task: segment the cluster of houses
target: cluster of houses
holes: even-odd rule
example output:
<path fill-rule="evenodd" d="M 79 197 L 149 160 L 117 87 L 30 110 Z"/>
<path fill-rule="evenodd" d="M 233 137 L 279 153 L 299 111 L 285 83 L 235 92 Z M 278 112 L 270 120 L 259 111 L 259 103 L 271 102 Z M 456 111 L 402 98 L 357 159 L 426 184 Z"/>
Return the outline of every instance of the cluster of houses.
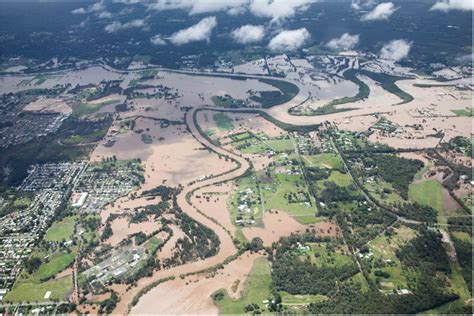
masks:
<path fill-rule="evenodd" d="M 105 260 L 83 272 L 83 273 L 86 278 L 91 289 L 95 292 L 108 284 L 113 280 L 119 280 L 132 273 L 138 268 L 138 263 L 145 258 L 143 251 L 139 248 L 131 247 L 123 248 L 114 252 Z"/>
<path fill-rule="evenodd" d="M 73 206 L 80 208 L 82 212 L 89 213 L 95 213 L 118 198 L 126 194 L 138 186 L 140 182 L 138 170 L 136 170 L 134 163 L 130 166 L 125 164 L 108 169 L 103 169 L 98 166 L 91 166 L 84 171 L 74 186 L 74 191 L 72 195 L 72 200 Z"/>
<path fill-rule="evenodd" d="M 252 219 L 248 217 L 252 215 L 252 206 L 255 202 L 256 199 L 254 195 L 254 191 L 250 188 L 239 191 L 237 200 L 238 204 L 237 209 L 239 214 L 238 219 L 234 223 L 242 225 L 247 224 L 253 224 L 256 222 Z"/>

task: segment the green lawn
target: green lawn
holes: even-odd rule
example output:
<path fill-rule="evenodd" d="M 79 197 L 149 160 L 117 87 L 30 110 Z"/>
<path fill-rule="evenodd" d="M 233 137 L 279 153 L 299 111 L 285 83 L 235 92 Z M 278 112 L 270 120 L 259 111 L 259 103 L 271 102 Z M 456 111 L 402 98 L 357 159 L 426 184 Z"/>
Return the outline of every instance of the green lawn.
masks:
<path fill-rule="evenodd" d="M 97 141 L 103 138 L 107 132 L 108 128 L 102 128 L 104 129 L 99 129 L 90 133 L 82 135 L 73 135 L 63 140 L 61 140 L 62 143 L 68 145 L 75 145 L 83 143 L 88 143 Z"/>
<path fill-rule="evenodd" d="M 278 153 L 294 151 L 294 146 L 290 138 L 269 138 L 265 135 L 259 135 L 255 135 L 255 137 L 247 138 L 243 140 L 234 142 L 233 144 L 236 148 L 243 147 L 239 150 L 244 153 L 257 154 L 265 153 L 271 151 Z"/>
<path fill-rule="evenodd" d="M 286 138 L 284 139 L 270 139 L 266 141 L 263 141 L 270 149 L 276 152 L 281 152 L 294 151 L 294 146 L 291 140 Z"/>
<path fill-rule="evenodd" d="M 44 262 L 39 268 L 38 270 L 31 275 L 31 279 L 38 280 L 45 279 L 51 277 L 60 272 L 70 265 L 71 265 L 74 260 L 74 253 L 60 252 L 50 257 L 48 262 Z"/>
<path fill-rule="evenodd" d="M 59 242 L 64 240 L 67 241 L 72 237 L 74 228 L 75 221 L 77 220 L 77 216 L 70 216 L 63 219 L 62 221 L 54 223 L 48 230 L 45 235 L 44 239 L 47 241 Z"/>
<path fill-rule="evenodd" d="M 295 218 L 296 220 L 306 224 L 318 222 L 318 220 L 314 215 L 316 211 L 309 198 L 310 196 L 302 175 L 274 174 L 272 184 L 262 184 L 261 187 L 265 202 L 265 209 L 274 209 L 284 211 Z M 291 194 L 295 194 L 302 199 L 301 200 L 290 203 L 287 197 Z M 310 220 L 312 217 L 313 221 Z"/>
<path fill-rule="evenodd" d="M 39 301 L 37 302 L 57 300 L 65 300 L 67 295 L 72 292 L 73 287 L 72 276 L 69 276 L 58 279 L 54 279 L 43 283 L 39 283 L 26 281 L 17 281 L 10 292 L 6 295 L 3 301 L 16 302 L 28 301 L 32 302 Z M 49 291 L 51 291 L 51 296 L 45 300 L 44 295 Z"/>
<path fill-rule="evenodd" d="M 415 202 L 425 205 L 431 206 L 434 210 L 438 212 L 438 216 L 443 215 L 443 187 L 438 181 L 434 180 L 429 180 L 410 184 L 408 193 L 409 199 Z"/>
<path fill-rule="evenodd" d="M 144 245 L 146 249 L 151 252 L 154 252 L 162 242 L 162 241 L 154 236 L 152 236 Z"/>
<path fill-rule="evenodd" d="M 309 254 L 312 261 L 316 266 L 321 267 L 332 267 L 348 265 L 352 263 L 353 261 L 349 254 L 350 254 L 349 250 L 344 246 L 334 250 L 335 251 L 329 251 L 326 243 L 312 243 L 307 245 L 309 245 L 311 249 L 307 254 Z"/>
<path fill-rule="evenodd" d="M 72 264 L 75 254 L 75 253 L 59 252 L 50 256 L 48 261 L 44 260 L 45 253 L 37 253 L 32 256 L 40 257 L 43 262 L 39 269 L 31 274 L 30 274 L 25 270 L 19 275 L 11 291 L 5 296 L 4 301 L 18 302 L 25 301 L 40 301 L 65 300 L 66 296 L 71 292 L 73 287 L 72 280 L 72 276 L 65 276 L 56 280 L 54 276 Z M 47 291 L 51 291 L 50 297 L 46 299 L 44 296 Z M 50 279 L 43 282 L 42 280 Z"/>
<path fill-rule="evenodd" d="M 353 183 L 352 181 L 352 177 L 347 173 L 342 173 L 338 171 L 332 171 L 328 179 L 324 181 L 331 181 L 335 183 L 340 186 L 347 186 Z"/>
<path fill-rule="evenodd" d="M 220 314 L 244 314 L 244 306 L 251 304 L 257 304 L 260 306 L 260 310 L 265 310 L 265 306 L 262 301 L 271 298 L 270 287 L 271 279 L 269 262 L 264 258 L 256 259 L 248 277 L 245 283 L 245 288 L 240 298 L 236 300 L 230 298 L 226 290 L 219 290 L 218 292 L 223 293 L 224 297 L 220 300 L 214 301 L 218 308 Z"/>
<path fill-rule="evenodd" d="M 351 282 L 352 284 L 356 284 L 360 286 L 360 288 L 363 292 L 367 292 L 369 290 L 369 286 L 367 282 L 367 281 L 362 273 L 363 272 L 360 272 L 358 273 L 347 280 L 345 281 L 347 282 Z"/>
<path fill-rule="evenodd" d="M 324 153 L 313 156 L 305 156 L 306 161 L 308 161 L 314 166 L 318 166 L 316 167 L 331 169 L 343 170 L 343 164 L 342 160 L 339 156 L 338 154 L 332 153 Z"/>
<path fill-rule="evenodd" d="M 213 114 L 213 118 L 218 128 L 222 131 L 226 131 L 234 129 L 234 127 L 232 119 L 227 116 L 226 114 L 220 112 L 218 113 Z"/>
<path fill-rule="evenodd" d="M 385 181 L 381 178 L 377 177 L 374 182 L 368 184 L 366 180 L 362 180 L 366 189 L 370 192 L 370 194 L 382 204 L 387 205 L 393 203 L 403 202 L 405 201 L 397 192 L 394 188 L 392 184 Z M 389 193 L 383 192 L 385 188 L 391 192 Z"/>
<path fill-rule="evenodd" d="M 77 106 L 75 107 L 74 112 L 75 114 L 80 115 L 86 115 L 94 113 L 104 106 L 112 104 L 119 102 L 118 100 L 109 100 L 104 102 L 95 104 L 91 103 L 81 103 Z"/>

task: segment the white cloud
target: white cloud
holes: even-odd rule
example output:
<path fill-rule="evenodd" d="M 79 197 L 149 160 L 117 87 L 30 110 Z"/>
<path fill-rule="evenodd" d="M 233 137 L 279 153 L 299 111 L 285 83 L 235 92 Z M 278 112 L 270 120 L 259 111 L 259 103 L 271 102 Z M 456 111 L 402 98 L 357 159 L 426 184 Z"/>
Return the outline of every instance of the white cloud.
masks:
<path fill-rule="evenodd" d="M 160 46 L 166 45 L 166 43 L 164 39 L 163 40 L 162 35 L 158 34 L 150 38 L 150 41 L 153 45 Z"/>
<path fill-rule="evenodd" d="M 431 10 L 437 10 L 445 12 L 447 12 L 451 10 L 474 11 L 474 2 L 471 0 L 441 0 L 434 4 Z"/>
<path fill-rule="evenodd" d="M 268 46 L 271 50 L 282 51 L 293 51 L 303 46 L 306 41 L 310 38 L 310 34 L 306 28 L 301 28 L 294 30 L 286 30 L 282 31 L 270 40 Z"/>
<path fill-rule="evenodd" d="M 228 10 L 238 8 L 242 6 L 247 4 L 248 0 L 234 0 L 220 1 L 198 0 L 194 0 L 192 7 L 189 14 L 199 14 L 212 12 L 216 12 L 224 10 Z"/>
<path fill-rule="evenodd" d="M 225 1 L 219 0 L 220 1 L 198 0 L 157 0 L 157 1 L 149 5 L 149 8 L 155 10 L 162 11 L 166 10 L 181 9 L 187 10 L 191 15 L 195 14 L 199 14 L 222 11 L 225 10 L 237 10 L 241 7 L 246 5 L 251 0 L 229 0 Z"/>
<path fill-rule="evenodd" d="M 325 45 L 328 47 L 334 49 L 353 49 L 359 42 L 359 35 L 351 35 L 348 33 L 344 33 L 341 37 L 332 39 Z"/>
<path fill-rule="evenodd" d="M 384 45 L 380 51 L 380 57 L 383 59 L 387 59 L 391 60 L 398 61 L 408 56 L 409 53 L 412 45 L 412 43 L 402 39 L 400 40 L 394 40 L 389 42 L 388 44 Z"/>
<path fill-rule="evenodd" d="M 75 9 L 70 12 L 73 14 L 77 14 L 77 15 L 81 14 L 85 14 L 87 12 L 84 8 L 80 7 L 82 8 Z"/>
<path fill-rule="evenodd" d="M 114 0 L 111 2 L 117 3 L 128 4 L 126 5 L 131 4 L 135 4 L 140 3 L 143 1 L 141 0 Z"/>
<path fill-rule="evenodd" d="M 307 9 L 310 3 L 317 1 L 315 0 L 225 0 L 212 1 L 208 0 L 154 0 L 156 1 L 148 5 L 149 9 L 161 11 L 166 10 L 181 9 L 189 11 L 189 14 L 199 14 L 223 11 L 227 11 L 228 14 L 234 15 L 242 13 L 248 10 L 253 14 L 260 17 L 272 18 L 272 21 L 280 21 L 286 18 L 294 16 L 297 11 Z"/>
<path fill-rule="evenodd" d="M 369 8 L 373 7 L 375 4 L 375 0 L 365 0 L 365 3 L 364 0 L 352 0 L 351 4 L 351 8 L 354 10 L 368 9 Z"/>
<path fill-rule="evenodd" d="M 90 5 L 87 9 L 86 9 L 82 7 L 71 11 L 74 14 L 84 14 L 93 12 L 97 12 L 105 10 L 106 7 L 102 1 Z"/>
<path fill-rule="evenodd" d="M 119 21 L 115 21 L 105 26 L 104 30 L 109 33 L 113 33 L 121 30 L 135 28 L 145 27 L 146 25 L 145 20 L 143 19 L 136 19 L 123 24 Z"/>
<path fill-rule="evenodd" d="M 397 10 L 394 6 L 392 2 L 387 2 L 389 3 L 382 3 L 378 5 L 371 11 L 367 13 L 361 17 L 361 21 L 367 21 L 384 20 L 388 20 L 389 17 Z"/>
<path fill-rule="evenodd" d="M 171 35 L 170 39 L 172 43 L 176 45 L 180 45 L 195 41 L 202 41 L 204 40 L 208 42 L 210 41 L 210 37 L 213 29 L 216 27 L 217 23 L 216 17 L 207 17 L 204 18 L 196 24 L 188 28 L 179 31 Z"/>
<path fill-rule="evenodd" d="M 310 3 L 314 2 L 314 0 L 252 0 L 249 6 L 250 12 L 257 16 L 263 17 L 272 18 L 272 22 L 278 22 L 290 17 L 294 16 L 298 11 L 303 11 L 308 8 Z"/>
<path fill-rule="evenodd" d="M 96 3 L 95 3 L 88 7 L 88 12 L 95 12 L 105 10 L 105 6 L 103 2 L 101 1 Z"/>
<path fill-rule="evenodd" d="M 246 12 L 247 10 L 248 9 L 244 6 L 242 6 L 238 7 L 231 8 L 227 11 L 227 15 L 228 14 L 233 16 L 242 14 Z"/>
<path fill-rule="evenodd" d="M 107 11 L 104 11 L 100 12 L 97 16 L 99 17 L 97 18 L 104 19 L 111 18 L 112 16 L 113 15 L 109 12 Z"/>
<path fill-rule="evenodd" d="M 232 38 L 237 42 L 243 44 L 248 44 L 258 42 L 260 42 L 263 38 L 265 34 L 265 30 L 264 26 L 246 25 L 245 25 L 233 30 L 231 34 Z"/>

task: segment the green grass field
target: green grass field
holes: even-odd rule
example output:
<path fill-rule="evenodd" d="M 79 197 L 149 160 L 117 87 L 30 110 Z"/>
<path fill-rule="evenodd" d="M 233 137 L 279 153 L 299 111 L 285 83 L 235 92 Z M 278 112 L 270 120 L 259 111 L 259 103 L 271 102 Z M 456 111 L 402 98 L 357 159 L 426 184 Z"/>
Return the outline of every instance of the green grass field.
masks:
<path fill-rule="evenodd" d="M 68 145 L 74 145 L 88 143 L 97 141 L 103 138 L 107 132 L 109 128 L 103 128 L 84 135 L 73 135 L 61 141 L 61 143 Z"/>
<path fill-rule="evenodd" d="M 222 131 L 226 131 L 234 129 L 234 127 L 232 119 L 227 116 L 226 114 L 220 112 L 218 113 L 213 114 L 213 118 L 218 128 Z"/>
<path fill-rule="evenodd" d="M 55 279 L 42 283 L 38 283 L 26 281 L 20 282 L 17 281 L 13 287 L 12 291 L 7 294 L 2 302 L 10 301 L 8 302 L 23 302 L 27 301 L 32 302 L 39 302 L 57 300 L 65 300 L 67 295 L 72 292 L 73 287 L 72 276 L 67 276 L 59 279 Z M 51 291 L 51 296 L 45 300 L 44 295 L 49 291 Z"/>
<path fill-rule="evenodd" d="M 321 267 L 332 267 L 348 265 L 352 263 L 353 261 L 349 254 L 350 253 L 346 246 L 341 247 L 333 251 L 329 251 L 326 243 L 312 243 L 307 245 L 310 245 L 311 250 L 305 254 L 310 256 L 311 260 L 316 266 Z"/>
<path fill-rule="evenodd" d="M 60 272 L 70 265 L 74 260 L 74 254 L 72 253 L 60 252 L 50 257 L 48 262 L 44 262 L 39 268 L 38 270 L 31 275 L 31 279 L 39 281 L 43 279 L 49 278 Z"/>
<path fill-rule="evenodd" d="M 363 272 L 360 272 L 358 273 L 347 280 L 344 282 L 350 282 L 350 283 L 358 285 L 363 292 L 367 292 L 369 290 L 369 286 L 367 282 L 367 281 L 362 273 Z"/>
<path fill-rule="evenodd" d="M 306 161 L 310 166 L 314 166 L 322 168 L 341 170 L 343 170 L 343 163 L 341 159 L 338 154 L 332 153 L 324 153 L 313 156 L 304 156 Z"/>
<path fill-rule="evenodd" d="M 364 179 L 363 183 L 366 189 L 370 192 L 371 196 L 378 200 L 381 204 L 387 205 L 393 203 L 404 202 L 404 200 L 397 192 L 394 188 L 392 184 L 385 181 L 378 176 L 373 183 L 368 183 Z M 391 192 L 389 193 L 384 192 L 384 189 L 387 189 Z"/>
<path fill-rule="evenodd" d="M 273 184 L 266 184 L 261 186 L 265 202 L 265 209 L 272 209 L 281 210 L 286 212 L 300 222 L 305 224 L 318 222 L 318 220 L 315 216 L 315 209 L 313 205 L 307 205 L 304 201 L 290 203 L 286 197 L 290 194 L 297 194 L 302 197 L 304 193 L 309 198 L 309 193 L 302 175 L 275 174 L 273 180 Z M 305 202 L 310 202 L 309 199 Z"/>
<path fill-rule="evenodd" d="M 87 115 L 95 113 L 97 111 L 103 107 L 107 105 L 108 105 L 120 102 L 117 100 L 109 100 L 104 102 L 95 104 L 91 103 L 81 103 L 75 107 L 73 112 L 78 115 Z"/>
<path fill-rule="evenodd" d="M 438 212 L 438 216 L 443 214 L 443 187 L 438 181 L 434 180 L 429 180 L 410 184 L 408 193 L 409 199 L 413 201 L 421 204 L 430 206 Z"/>
<path fill-rule="evenodd" d="M 294 151 L 294 146 L 290 138 L 269 138 L 264 135 L 256 135 L 252 137 L 248 137 L 244 139 L 233 143 L 234 146 L 239 147 L 244 144 L 248 144 L 239 150 L 244 153 L 257 154 L 262 154 L 271 151 L 278 153 L 289 152 Z"/>
<path fill-rule="evenodd" d="M 332 171 L 328 179 L 324 181 L 331 181 L 335 183 L 340 186 L 347 186 L 353 183 L 352 178 L 348 173 L 342 173 L 338 171 Z"/>
<path fill-rule="evenodd" d="M 77 216 L 70 216 L 65 218 L 59 222 L 55 222 L 48 230 L 45 235 L 44 239 L 47 241 L 59 242 L 65 240 L 69 240 L 72 236 L 74 228 L 75 221 L 77 220 Z"/>
<path fill-rule="evenodd" d="M 251 304 L 257 304 L 260 306 L 260 310 L 263 311 L 266 309 L 262 301 L 271 297 L 270 288 L 271 279 L 270 274 L 270 267 L 268 262 L 264 257 L 256 259 L 248 277 L 245 283 L 245 288 L 240 298 L 236 300 L 230 298 L 225 290 L 218 290 L 225 295 L 221 300 L 215 302 L 215 303 L 219 309 L 219 314 L 244 314 L 244 306 Z"/>
<path fill-rule="evenodd" d="M 146 245 L 144 245 L 147 250 L 151 252 L 154 252 L 162 242 L 161 240 L 153 236 L 144 244 Z"/>
<path fill-rule="evenodd" d="M 48 260 L 44 259 L 45 255 L 43 252 L 32 255 L 40 258 L 43 262 L 36 272 L 29 274 L 25 269 L 18 277 L 11 291 L 5 296 L 4 301 L 18 302 L 25 301 L 41 301 L 64 300 L 68 294 L 72 291 L 72 276 L 67 276 L 57 279 L 54 278 L 55 275 L 71 265 L 74 260 L 75 252 L 70 253 L 64 252 L 59 252 L 50 256 Z M 47 291 L 51 291 L 51 296 L 47 299 L 43 297 Z"/>

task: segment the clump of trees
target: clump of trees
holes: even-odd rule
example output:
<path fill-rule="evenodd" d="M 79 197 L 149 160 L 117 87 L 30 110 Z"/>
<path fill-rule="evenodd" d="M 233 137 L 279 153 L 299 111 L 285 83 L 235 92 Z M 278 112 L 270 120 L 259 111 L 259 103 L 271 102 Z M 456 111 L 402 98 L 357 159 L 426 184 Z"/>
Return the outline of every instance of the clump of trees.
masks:
<path fill-rule="evenodd" d="M 272 278 L 272 291 L 276 293 L 280 291 L 285 291 L 291 294 L 298 295 L 313 294 L 329 295 L 334 294 L 337 287 L 336 283 L 358 273 L 358 268 L 354 261 L 349 264 L 319 267 L 312 263 L 310 259 L 298 256 L 297 248 L 299 244 L 303 244 L 307 242 L 315 242 L 323 240 L 310 233 L 300 235 L 291 235 L 290 237 L 281 239 L 279 244 L 274 245 L 275 255 L 271 259 L 273 260 L 271 276 Z"/>
<path fill-rule="evenodd" d="M 420 160 L 403 158 L 393 155 L 371 155 L 373 156 L 363 158 L 365 166 L 373 166 L 374 168 L 367 173 L 370 175 L 380 176 L 383 180 L 392 184 L 395 189 L 399 191 L 401 196 L 405 199 L 408 199 L 408 191 L 409 185 L 412 181 L 414 176 L 424 165 Z"/>

